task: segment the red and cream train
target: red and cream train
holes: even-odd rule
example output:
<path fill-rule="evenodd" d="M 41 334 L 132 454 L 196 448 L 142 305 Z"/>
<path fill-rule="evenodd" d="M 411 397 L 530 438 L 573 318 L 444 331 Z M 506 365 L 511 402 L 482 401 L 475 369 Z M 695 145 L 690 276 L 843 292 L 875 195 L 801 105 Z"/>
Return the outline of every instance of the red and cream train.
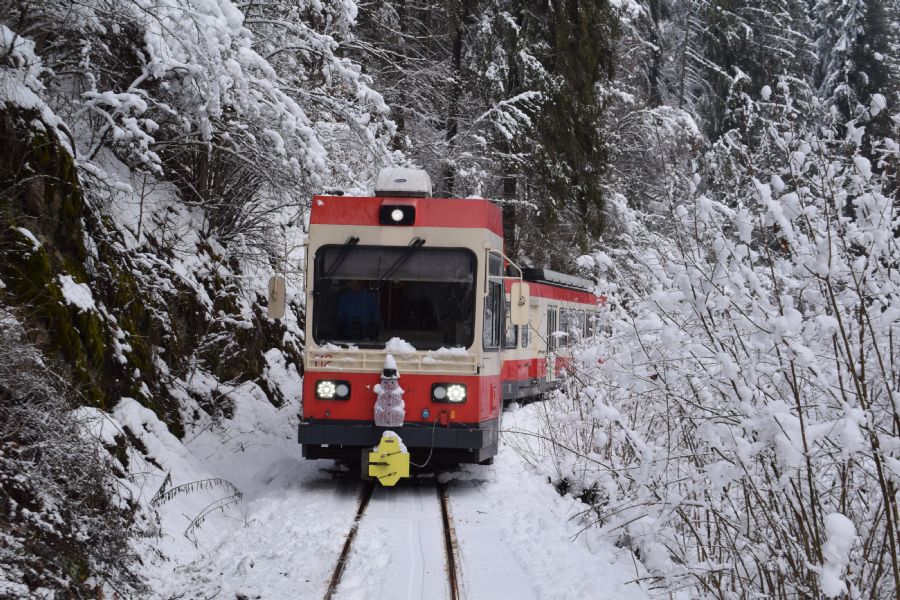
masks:
<path fill-rule="evenodd" d="M 385 428 L 374 425 L 373 408 L 386 354 L 392 354 L 397 363 L 405 406 L 404 424 L 396 430 L 414 458 L 428 454 L 433 462 L 489 462 L 497 451 L 500 416 L 504 402 L 537 397 L 555 386 L 567 365 L 567 342 L 592 333 L 602 298 L 591 293 L 589 281 L 543 269 L 518 269 L 504 257 L 501 210 L 488 200 L 431 198 L 430 180 L 423 171 L 392 169 L 381 172 L 374 197 L 316 196 L 312 201 L 305 267 L 307 321 L 302 415 L 298 436 L 305 457 L 355 460 L 378 443 Z"/>

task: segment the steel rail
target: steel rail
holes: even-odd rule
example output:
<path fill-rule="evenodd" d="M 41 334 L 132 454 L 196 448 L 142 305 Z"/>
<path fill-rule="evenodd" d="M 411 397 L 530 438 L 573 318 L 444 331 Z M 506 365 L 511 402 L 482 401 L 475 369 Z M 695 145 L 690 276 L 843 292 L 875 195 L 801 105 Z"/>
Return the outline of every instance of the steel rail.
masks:
<path fill-rule="evenodd" d="M 375 489 L 376 485 L 374 481 L 365 484 L 361 494 L 359 505 L 351 528 L 345 540 L 341 553 L 339 557 L 323 600 L 332 600 L 342 577 L 350 552 L 351 547 L 359 528 L 359 524 L 367 508 Z"/>
<path fill-rule="evenodd" d="M 449 587 L 449 600 L 461 600 L 460 588 L 461 574 L 458 546 L 449 505 L 449 497 L 447 484 L 438 483 L 436 489 L 440 505 L 443 534 L 446 573 Z M 333 600 L 341 580 L 349 558 L 351 549 L 357 535 L 360 524 L 376 488 L 376 483 L 372 481 L 365 484 L 360 496 L 359 504 L 353 523 L 345 540 L 325 594 L 324 600 Z"/>
<path fill-rule="evenodd" d="M 437 490 L 440 502 L 443 526 L 444 539 L 446 563 L 450 596 L 450 600 L 461 600 L 460 589 L 461 573 L 457 541 L 450 511 L 448 489 L 446 483 L 438 483 Z"/>

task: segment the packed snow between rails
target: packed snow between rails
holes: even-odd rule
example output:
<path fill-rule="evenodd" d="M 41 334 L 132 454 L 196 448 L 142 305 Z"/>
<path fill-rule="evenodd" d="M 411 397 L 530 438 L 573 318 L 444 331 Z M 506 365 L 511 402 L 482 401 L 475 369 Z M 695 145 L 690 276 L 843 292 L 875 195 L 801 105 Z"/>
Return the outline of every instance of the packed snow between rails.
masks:
<path fill-rule="evenodd" d="M 253 393 L 237 394 L 234 418 L 190 431 L 181 442 L 169 434 L 150 411 L 125 400 L 105 427 L 113 429 L 127 425 L 146 447 L 151 463 L 132 453 L 133 490 L 147 506 L 155 495 L 161 537 L 147 539 L 142 550 L 144 575 L 156 598 L 287 599 L 322 599 L 358 507 L 362 483 L 349 476 L 334 477 L 332 461 L 304 461 L 295 440 L 297 405 L 276 409 Z M 574 516 L 584 507 L 570 497 L 562 497 L 507 444 L 503 444 L 493 466 L 465 466 L 437 476 L 446 483 L 461 565 L 460 594 L 466 600 L 614 598 L 618 600 L 647 599 L 647 591 L 635 581 L 645 573 L 631 556 L 590 531 L 584 531 Z M 391 490 L 377 489 L 362 519 L 335 599 L 448 598 L 440 510 L 434 482 L 422 481 Z M 527 430 L 536 425 L 533 407 L 505 412 L 503 427 Z M 163 488 L 176 491 L 161 499 L 158 493 L 168 472 L 171 480 Z M 236 500 L 224 480 L 235 486 L 243 495 Z"/>

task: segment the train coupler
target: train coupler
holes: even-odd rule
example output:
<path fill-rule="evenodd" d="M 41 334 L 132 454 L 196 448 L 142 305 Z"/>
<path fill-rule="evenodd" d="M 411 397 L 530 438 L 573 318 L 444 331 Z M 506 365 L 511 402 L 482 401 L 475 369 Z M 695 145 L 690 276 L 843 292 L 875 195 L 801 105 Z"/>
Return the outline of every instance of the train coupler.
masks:
<path fill-rule="evenodd" d="M 400 479 L 409 477 L 410 456 L 400 437 L 394 432 L 385 430 L 378 445 L 373 451 L 368 453 L 368 475 L 377 479 L 382 486 L 394 486 Z"/>

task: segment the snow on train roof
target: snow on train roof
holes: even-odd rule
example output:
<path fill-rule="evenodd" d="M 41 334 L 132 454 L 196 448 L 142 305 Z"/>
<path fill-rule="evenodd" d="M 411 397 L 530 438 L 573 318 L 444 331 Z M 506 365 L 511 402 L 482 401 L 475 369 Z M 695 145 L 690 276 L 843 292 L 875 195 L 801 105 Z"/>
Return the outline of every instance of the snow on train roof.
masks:
<path fill-rule="evenodd" d="M 584 278 L 554 271 L 546 268 L 523 268 L 523 279 L 530 282 L 545 283 L 572 288 L 584 291 L 591 291 L 594 283 Z"/>
<path fill-rule="evenodd" d="M 384 197 L 432 197 L 432 182 L 427 172 L 423 170 L 402 168 L 384 168 L 379 172 L 375 186 L 375 196 Z"/>

